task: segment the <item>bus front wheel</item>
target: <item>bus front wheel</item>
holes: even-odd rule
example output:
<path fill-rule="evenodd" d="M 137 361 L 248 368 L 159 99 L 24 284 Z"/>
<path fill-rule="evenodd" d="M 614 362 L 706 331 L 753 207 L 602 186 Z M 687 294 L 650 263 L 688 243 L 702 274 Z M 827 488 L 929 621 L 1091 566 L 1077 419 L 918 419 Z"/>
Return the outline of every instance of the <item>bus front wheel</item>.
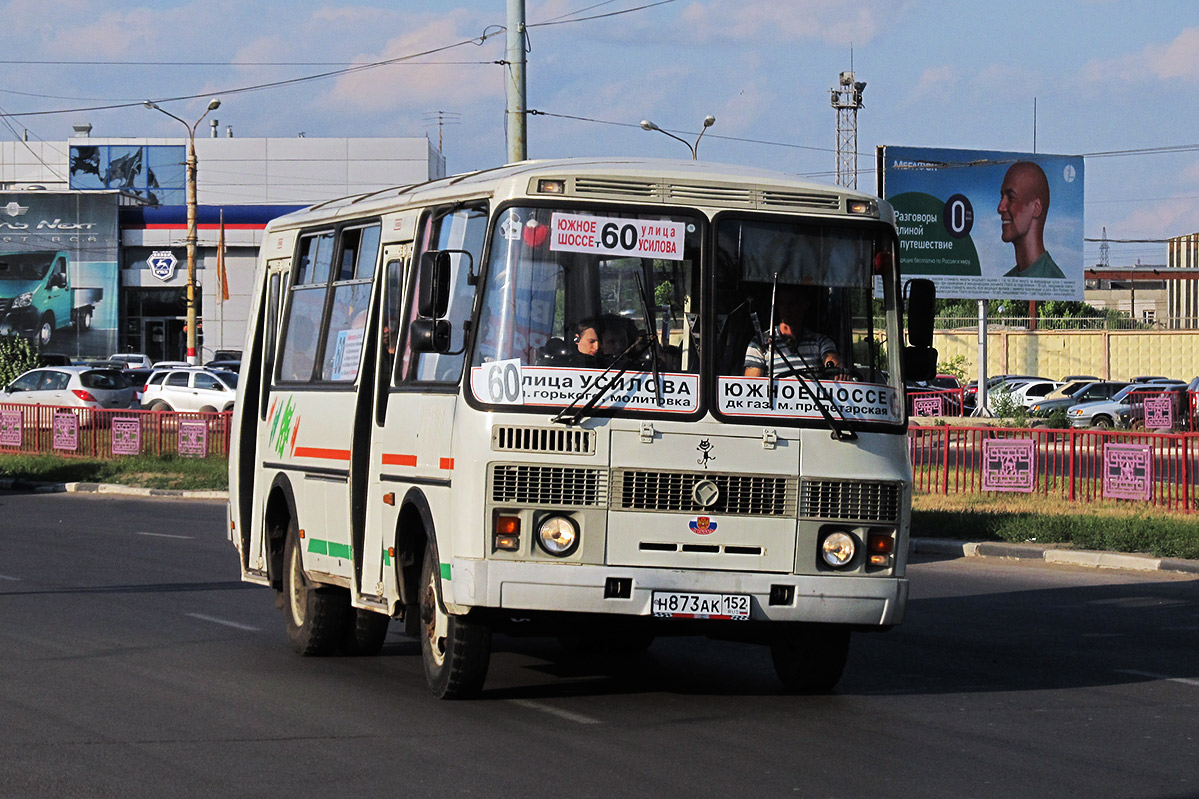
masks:
<path fill-rule="evenodd" d="M 827 693 L 833 689 L 841 677 L 847 660 L 851 632 L 847 628 L 835 626 L 809 628 L 780 634 L 769 644 L 775 670 L 786 691 L 793 693 Z"/>
<path fill-rule="evenodd" d="M 425 548 L 421 571 L 419 604 L 422 656 L 426 678 L 431 691 L 439 699 L 470 698 L 481 691 L 489 665 L 491 634 L 489 626 L 459 615 L 451 615 L 445 610 L 440 587 L 440 569 L 431 546 Z"/>
<path fill-rule="evenodd" d="M 285 546 L 285 594 L 284 609 L 288 639 L 294 651 L 305 656 L 331 655 L 341 642 L 345 623 L 347 600 L 340 589 L 328 587 L 320 587 L 312 583 L 304 572 L 301 547 L 297 524 L 293 518 L 289 525 Z"/>

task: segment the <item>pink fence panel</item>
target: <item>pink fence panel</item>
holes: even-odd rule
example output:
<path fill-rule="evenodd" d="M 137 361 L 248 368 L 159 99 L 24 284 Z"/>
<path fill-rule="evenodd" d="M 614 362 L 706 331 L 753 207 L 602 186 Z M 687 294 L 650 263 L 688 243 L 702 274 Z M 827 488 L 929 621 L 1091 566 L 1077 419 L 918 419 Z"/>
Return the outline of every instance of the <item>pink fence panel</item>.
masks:
<path fill-rule="evenodd" d="M 200 413 L 193 412 L 148 411 L 132 409 L 105 410 L 0 403 L 0 454 L 54 454 L 66 457 L 115 458 L 133 455 L 167 455 L 180 453 L 180 422 L 200 422 L 206 425 L 206 436 L 185 435 L 184 444 L 203 439 L 206 451 L 203 457 L 228 457 L 231 412 Z M 63 442 L 69 441 L 63 417 L 59 417 L 59 447 L 55 446 L 55 414 L 71 413 L 78 422 L 72 448 L 63 448 Z"/>

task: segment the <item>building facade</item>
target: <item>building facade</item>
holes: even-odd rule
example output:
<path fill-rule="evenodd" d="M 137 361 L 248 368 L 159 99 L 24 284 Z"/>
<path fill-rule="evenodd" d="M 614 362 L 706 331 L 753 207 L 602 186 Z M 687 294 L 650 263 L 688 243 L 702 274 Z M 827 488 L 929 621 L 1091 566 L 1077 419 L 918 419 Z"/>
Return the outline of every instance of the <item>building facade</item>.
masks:
<path fill-rule="evenodd" d="M 0 142 L 0 334 L 17 334 L 38 340 L 44 351 L 65 353 L 74 358 L 103 358 L 115 352 L 144 352 L 155 360 L 182 360 L 186 351 L 187 237 L 186 172 L 187 139 L 158 138 L 94 138 L 90 126 L 81 125 L 67 142 Z M 271 219 L 298 208 L 339 197 L 417 183 L 445 176 L 445 159 L 426 138 L 219 138 L 195 138 L 197 165 L 197 231 L 196 286 L 199 359 L 207 362 L 220 350 L 241 350 L 254 270 L 263 229 Z"/>
<path fill-rule="evenodd" d="M 1182 281 L 1174 281 L 1169 287 L 1169 309 L 1173 327 L 1184 329 L 1192 329 L 1199 328 L 1199 278 Z M 1172 269 L 1188 269 L 1199 273 L 1199 232 L 1188 235 L 1171 238 L 1168 242 L 1168 267 Z"/>

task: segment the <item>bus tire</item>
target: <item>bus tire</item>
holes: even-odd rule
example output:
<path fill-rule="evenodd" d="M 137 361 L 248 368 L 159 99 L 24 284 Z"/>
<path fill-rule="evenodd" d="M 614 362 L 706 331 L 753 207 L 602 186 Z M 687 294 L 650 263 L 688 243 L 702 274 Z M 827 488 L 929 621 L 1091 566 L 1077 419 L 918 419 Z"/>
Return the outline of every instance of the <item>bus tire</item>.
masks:
<path fill-rule="evenodd" d="M 486 625 L 460 616 L 447 613 L 442 602 L 440 582 L 440 569 L 432 546 L 426 546 L 422 564 L 419 601 L 422 658 L 427 682 L 434 696 L 440 699 L 470 698 L 481 691 L 489 665 L 491 638 L 491 629 Z"/>
<path fill-rule="evenodd" d="M 842 675 L 847 659 L 851 632 L 845 627 L 829 625 L 812 627 L 780 634 L 770 642 L 770 651 L 775 670 L 786 691 L 790 693 L 826 693 L 832 691 Z"/>
<path fill-rule="evenodd" d="M 384 614 L 361 608 L 349 608 L 345 624 L 345 628 L 340 647 L 342 653 L 351 656 L 375 656 L 380 652 L 384 644 L 389 626 L 389 617 Z"/>
<path fill-rule="evenodd" d="M 303 569 L 300 541 L 296 522 L 293 518 L 289 524 L 285 546 L 285 579 L 283 608 L 288 639 L 294 651 L 303 656 L 322 656 L 332 654 L 341 642 L 348 601 L 343 590 L 320 587 L 310 581 Z"/>

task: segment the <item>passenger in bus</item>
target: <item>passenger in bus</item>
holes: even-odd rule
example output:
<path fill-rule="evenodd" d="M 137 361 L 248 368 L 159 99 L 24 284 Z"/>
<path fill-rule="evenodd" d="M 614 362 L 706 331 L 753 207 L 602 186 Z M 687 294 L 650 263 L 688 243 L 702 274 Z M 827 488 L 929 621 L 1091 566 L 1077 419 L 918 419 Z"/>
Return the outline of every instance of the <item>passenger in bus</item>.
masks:
<path fill-rule="evenodd" d="M 588 366 L 598 366 L 600 362 L 601 337 L 603 328 L 599 319 L 595 317 L 589 317 L 579 321 L 576 325 L 576 333 L 574 338 L 578 356 L 574 359 L 575 365 Z"/>
<path fill-rule="evenodd" d="M 819 374 L 824 369 L 841 367 L 842 363 L 834 342 L 827 336 L 809 329 L 806 324 L 811 305 L 811 297 L 798 286 L 778 286 L 774 314 L 777 321 L 774 330 L 767 333 L 774 341 L 774 373 L 776 377 L 792 375 L 801 372 L 811 375 Z M 755 337 L 746 348 L 744 364 L 744 376 L 759 377 L 769 373 L 766 356 L 769 346 Z"/>
<path fill-rule="evenodd" d="M 630 319 L 614 314 L 604 314 L 600 320 L 601 325 L 600 342 L 600 359 L 604 365 L 609 365 L 619 356 L 627 350 L 637 336 L 636 324 Z"/>

